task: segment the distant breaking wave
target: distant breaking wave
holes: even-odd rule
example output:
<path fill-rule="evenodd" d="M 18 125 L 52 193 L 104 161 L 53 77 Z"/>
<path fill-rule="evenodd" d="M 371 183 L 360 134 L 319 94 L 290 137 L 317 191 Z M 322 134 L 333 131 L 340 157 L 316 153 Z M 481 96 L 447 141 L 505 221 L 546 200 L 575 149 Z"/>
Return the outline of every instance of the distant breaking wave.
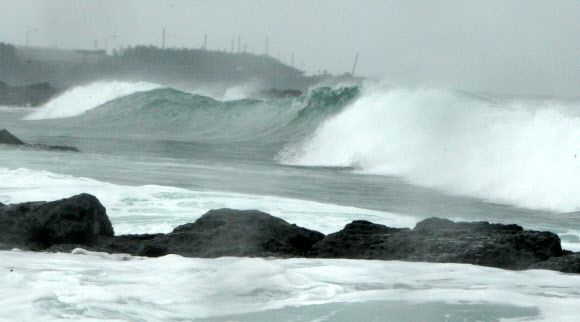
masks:
<path fill-rule="evenodd" d="M 545 209 L 558 212 L 580 211 L 580 106 L 578 99 L 563 101 L 521 97 L 483 96 L 452 90 L 414 90 L 366 84 L 362 87 L 314 88 L 300 98 L 287 98 L 264 101 L 251 99 L 221 101 L 149 83 L 100 83 L 74 89 L 49 103 L 33 119 L 61 117 L 66 109 L 73 108 L 76 116 L 65 119 L 70 132 L 81 131 L 83 136 L 95 137 L 144 139 L 158 141 L 175 141 L 199 144 L 196 153 L 218 149 L 225 155 L 234 149 L 239 152 L 243 150 L 259 159 L 266 159 L 293 166 L 320 166 L 352 168 L 359 173 L 399 177 L 413 184 L 434 188 L 448 193 L 470 196 L 532 209 Z M 61 98 L 68 98 L 67 108 L 49 110 Z M 84 95 L 95 95 L 101 97 L 99 101 L 88 99 Z"/>
<path fill-rule="evenodd" d="M 500 103 L 459 92 L 447 90 L 418 90 L 375 88 L 367 88 L 360 97 L 336 116 L 322 122 L 312 135 L 286 146 L 276 157 L 279 162 L 290 165 L 311 166 L 355 167 L 362 173 L 402 177 L 414 184 L 440 189 L 449 193 L 467 195 L 528 208 L 567 212 L 580 210 L 580 104 L 551 102 L 534 100 L 504 101 Z"/>
<path fill-rule="evenodd" d="M 229 101 L 219 101 L 206 96 L 195 95 L 170 88 L 160 88 L 131 94 L 107 102 L 78 116 L 67 120 L 67 124 L 87 129 L 92 128 L 107 129 L 106 135 L 150 137 L 154 139 L 214 143 L 251 142 L 268 142 L 279 145 L 279 150 L 287 142 L 293 141 L 313 131 L 324 119 L 339 112 L 359 95 L 358 87 L 332 89 L 327 87 L 314 89 L 300 98 L 288 98 L 265 101 L 253 99 L 244 99 Z"/>
<path fill-rule="evenodd" d="M 161 85 L 144 82 L 133 83 L 114 81 L 112 82 L 98 82 L 87 85 L 74 87 L 46 103 L 39 109 L 24 118 L 27 120 L 35 120 L 64 118 L 76 116 L 112 100 L 138 92 L 147 91 L 161 87 Z"/>

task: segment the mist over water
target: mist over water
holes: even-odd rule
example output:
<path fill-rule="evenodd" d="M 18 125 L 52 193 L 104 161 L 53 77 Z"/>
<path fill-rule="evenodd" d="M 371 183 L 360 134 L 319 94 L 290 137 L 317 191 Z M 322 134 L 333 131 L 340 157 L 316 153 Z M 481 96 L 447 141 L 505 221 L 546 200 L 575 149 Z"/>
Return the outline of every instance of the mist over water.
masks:
<path fill-rule="evenodd" d="M 391 227 L 411 227 L 426 217 L 437 216 L 458 220 L 479 220 L 521 224 L 525 229 L 549 230 L 560 235 L 564 249 L 580 250 L 577 215 L 560 212 L 578 210 L 574 180 L 579 176 L 574 147 L 579 138 L 580 105 L 573 99 L 478 95 L 454 90 L 389 87 L 369 82 L 361 86 L 314 87 L 299 98 L 255 99 L 251 86 L 181 90 L 149 83 L 100 82 L 71 89 L 40 108 L 0 108 L 0 123 L 28 142 L 79 146 L 82 153 L 62 153 L 15 147 L 0 147 L 0 203 L 58 199 L 85 192 L 93 194 L 105 205 L 116 234 L 167 233 L 182 224 L 194 221 L 207 211 L 223 207 L 261 210 L 295 224 L 328 234 L 339 230 L 354 220 L 366 220 Z M 0 252 L 9 274 L 0 274 L 0 284 L 10 296 L 0 297 L 5 313 L 27 319 L 105 319 L 110 318 L 147 319 L 153 317 L 168 320 L 194 317 L 201 320 L 286 320 L 298 316 L 307 321 L 391 317 L 395 320 L 429 320 L 566 319 L 577 314 L 556 309 L 576 301 L 574 275 L 562 281 L 545 271 L 508 272 L 469 265 L 303 259 L 273 260 L 238 258 L 202 260 L 168 256 L 156 259 L 94 253 L 79 249 L 70 254 L 51 255 L 22 252 Z M 126 292 L 127 286 L 138 284 L 140 292 Z M 180 286 L 168 283 L 181 275 Z M 31 307 L 26 316 L 15 309 Z M 150 311 L 140 310 L 146 302 Z"/>
<path fill-rule="evenodd" d="M 354 167 L 361 173 L 399 176 L 414 184 L 440 189 L 449 193 L 473 196 L 500 203 L 507 203 L 522 207 L 565 212 L 580 210 L 578 198 L 580 187 L 575 183 L 580 176 L 580 119 L 578 115 L 580 105 L 573 103 L 561 104 L 531 100 L 482 99 L 476 96 L 450 90 L 415 90 L 369 86 L 365 88 L 362 95 L 339 114 L 322 122 L 313 135 L 287 147 L 277 156 L 281 163 L 292 165 Z"/>
<path fill-rule="evenodd" d="M 563 249 L 580 252 L 580 68 L 577 43 L 580 38 L 580 7 L 575 1 L 364 1 L 142 1 L 25 0 L 0 2 L 0 106 L 0 116 L 0 125 L 29 145 L 18 146 L 0 145 L 0 204 L 62 199 L 80 193 L 94 194 L 106 208 L 116 234 L 166 233 L 216 208 L 257 209 L 302 227 L 330 234 L 357 219 L 394 227 L 411 227 L 429 217 L 521 225 L 525 230 L 548 231 L 559 235 Z M 539 321 L 576 321 L 580 315 L 580 275 L 543 270 L 510 271 L 466 264 L 301 258 L 189 258 L 173 255 L 154 258 L 93 252 L 79 248 L 66 254 L 12 250 L 0 252 L 0 321 Z M 51 145 L 78 147 L 80 154 L 44 149 Z"/>
<path fill-rule="evenodd" d="M 580 211 L 578 199 L 580 188 L 575 181 L 580 175 L 580 101 L 525 97 L 480 96 L 465 92 L 441 89 L 409 89 L 388 87 L 378 83 L 367 82 L 361 87 L 318 87 L 299 98 L 264 100 L 249 99 L 250 87 L 242 85 L 223 91 L 232 98 L 238 96 L 237 100 L 217 100 L 197 94 L 192 94 L 150 83 L 99 82 L 70 89 L 25 117 L 26 120 L 44 120 L 67 118 L 66 126 L 73 126 L 78 134 L 93 136 L 135 137 L 210 143 L 217 148 L 228 146 L 234 142 L 243 143 L 248 154 L 258 159 L 265 158 L 286 165 L 353 168 L 353 172 L 398 177 L 412 184 L 438 189 L 446 193 L 469 196 L 520 207 L 561 212 Z"/>
<path fill-rule="evenodd" d="M 112 82 L 103 81 L 81 86 L 74 87 L 49 101 L 40 108 L 26 117 L 27 120 L 35 120 L 63 118 L 76 116 L 95 108 L 109 101 L 137 92 L 147 91 L 161 87 L 161 85 L 145 82 L 132 83 L 116 81 Z"/>

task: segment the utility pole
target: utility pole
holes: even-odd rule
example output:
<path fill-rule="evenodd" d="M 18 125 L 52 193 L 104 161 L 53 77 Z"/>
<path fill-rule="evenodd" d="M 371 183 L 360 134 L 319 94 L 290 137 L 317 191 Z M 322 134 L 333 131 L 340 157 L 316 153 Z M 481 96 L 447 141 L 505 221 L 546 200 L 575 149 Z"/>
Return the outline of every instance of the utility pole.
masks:
<path fill-rule="evenodd" d="M 352 71 L 351 76 L 354 76 L 355 69 L 357 64 L 359 53 L 357 52 L 354 64 Z"/>
<path fill-rule="evenodd" d="M 166 33 L 165 28 L 163 28 L 162 39 L 162 49 L 165 49 L 165 43 Z"/>
<path fill-rule="evenodd" d="M 269 48 L 269 40 L 267 36 L 266 38 L 266 56 L 268 56 Z"/>
<path fill-rule="evenodd" d="M 29 42 L 29 34 L 32 32 L 38 31 L 38 29 L 33 29 L 31 30 L 27 30 L 26 33 L 26 49 L 27 61 L 30 62 Z"/>
<path fill-rule="evenodd" d="M 231 52 L 233 55 L 234 49 L 234 40 L 232 37 L 231 42 Z"/>
<path fill-rule="evenodd" d="M 294 67 L 294 53 L 292 53 L 291 66 L 292 67 Z"/>
<path fill-rule="evenodd" d="M 207 34 L 204 34 L 204 50 L 207 50 Z"/>
<path fill-rule="evenodd" d="M 241 51 L 241 37 L 239 34 L 238 41 L 238 55 Z"/>
<path fill-rule="evenodd" d="M 109 39 L 112 39 L 117 37 L 117 35 L 111 35 L 106 38 L 105 39 L 105 53 L 108 54 L 108 43 Z"/>

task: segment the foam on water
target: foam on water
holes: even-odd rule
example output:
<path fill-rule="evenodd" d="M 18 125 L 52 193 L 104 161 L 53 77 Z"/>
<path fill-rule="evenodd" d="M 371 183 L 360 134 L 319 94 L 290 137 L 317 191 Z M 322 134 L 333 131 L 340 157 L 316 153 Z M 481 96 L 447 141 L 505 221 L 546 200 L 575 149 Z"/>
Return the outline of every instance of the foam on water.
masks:
<path fill-rule="evenodd" d="M 532 104 L 524 101 L 499 104 L 456 92 L 443 90 L 422 90 L 390 89 L 368 86 L 363 95 L 338 115 L 320 125 L 313 136 L 288 147 L 279 154 L 278 160 L 285 164 L 308 166 L 332 166 L 355 167 L 364 173 L 400 176 L 415 184 L 437 188 L 449 193 L 467 195 L 528 208 L 565 212 L 580 210 L 580 187 L 577 183 L 580 178 L 580 105 L 536 101 Z"/>
<path fill-rule="evenodd" d="M 42 106 L 40 109 L 36 110 L 24 118 L 27 120 L 35 120 L 64 118 L 76 116 L 110 101 L 133 93 L 152 90 L 161 87 L 161 85 L 145 82 L 132 83 L 126 82 L 114 81 L 112 82 L 98 82 L 87 85 L 79 86 L 73 88 L 54 98 Z"/>
<path fill-rule="evenodd" d="M 508 317 L 550 321 L 574 320 L 580 314 L 579 301 L 580 276 L 547 271 L 509 271 L 469 265 L 452 264 L 411 263 L 391 261 L 303 259 L 273 260 L 250 258 L 195 259 L 171 255 L 158 258 L 145 258 L 89 252 L 78 248 L 70 254 L 54 254 L 13 251 L 0 251 L 0 288 L 0 316 L 18 320 L 72 320 L 106 319 L 156 321 L 185 320 L 203 318 L 252 321 L 260 319 L 260 311 L 265 313 L 269 321 L 286 320 L 284 312 L 299 309 L 299 315 L 293 317 L 302 321 L 312 321 L 331 317 L 335 320 L 349 320 L 349 309 L 321 311 L 330 304 L 339 303 L 343 308 L 350 304 L 367 303 L 366 317 L 370 320 L 383 320 L 382 307 L 395 304 L 392 320 L 407 320 L 414 315 L 409 309 L 420 303 L 423 316 L 431 321 L 458 316 L 472 320 L 497 320 Z M 480 307 L 478 315 L 469 317 L 469 310 Z"/>
<path fill-rule="evenodd" d="M 395 227 L 413 227 L 418 219 L 402 215 L 364 209 L 286 198 L 223 192 L 197 191 L 156 185 L 132 186 L 117 185 L 90 179 L 58 174 L 46 171 L 23 169 L 12 170 L 0 167 L 0 202 L 7 204 L 38 200 L 51 201 L 82 193 L 94 194 L 106 208 L 117 235 L 136 233 L 167 233 L 180 224 L 192 222 L 211 209 L 225 208 L 242 209 L 258 209 L 303 227 L 327 233 L 336 232 L 353 220 L 362 219 Z"/>

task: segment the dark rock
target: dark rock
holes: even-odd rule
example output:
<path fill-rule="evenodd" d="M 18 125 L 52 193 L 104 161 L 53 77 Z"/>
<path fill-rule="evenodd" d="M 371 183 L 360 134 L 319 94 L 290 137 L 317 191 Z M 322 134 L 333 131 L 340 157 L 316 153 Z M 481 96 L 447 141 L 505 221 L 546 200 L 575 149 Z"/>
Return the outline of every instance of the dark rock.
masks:
<path fill-rule="evenodd" d="M 168 254 L 165 252 L 155 252 L 152 248 L 147 246 L 147 242 L 164 234 L 144 234 L 140 235 L 126 235 L 116 236 L 109 238 L 102 238 L 98 248 L 99 251 L 103 251 L 111 253 L 125 253 L 135 255 L 153 257 L 157 257 Z"/>
<path fill-rule="evenodd" d="M 263 90 L 258 93 L 261 98 L 270 99 L 278 99 L 290 97 L 299 97 L 303 95 L 303 91 L 291 89 L 281 90 L 273 88 L 268 90 Z"/>
<path fill-rule="evenodd" d="M 27 144 L 16 137 L 5 129 L 1 129 L 0 132 L 0 144 L 4 144 L 15 145 L 30 147 L 42 150 L 55 151 L 61 151 L 80 152 L 79 148 L 67 146 L 54 145 L 38 144 L 30 145 L 32 144 Z"/>
<path fill-rule="evenodd" d="M 318 257 L 420 261 L 446 263 L 464 263 L 510 269 L 525 269 L 532 264 L 547 260 L 549 258 L 563 255 L 559 237 L 555 234 L 548 232 L 524 231 L 521 226 L 513 225 L 491 224 L 487 222 L 468 223 L 464 222 L 455 223 L 447 219 L 431 218 L 418 223 L 413 230 L 396 229 L 365 222 L 366 229 L 352 229 L 356 226 L 361 226 L 361 222 L 354 222 L 341 231 L 330 235 L 313 247 Z"/>
<path fill-rule="evenodd" d="M 542 262 L 536 263 L 530 266 L 529 269 L 542 269 L 553 270 L 562 272 L 567 273 L 580 273 L 580 253 L 574 253 L 568 254 L 560 257 L 553 257 L 547 260 Z"/>
<path fill-rule="evenodd" d="M 211 210 L 193 223 L 179 226 L 171 233 L 159 236 L 144 244 L 140 255 L 153 254 L 157 256 L 171 253 L 186 256 L 211 258 L 225 256 L 271 256 L 288 257 L 305 256 L 309 254 L 312 245 L 324 238 L 324 234 L 292 225 L 281 219 L 259 211 L 253 210 L 244 211 L 228 209 Z"/>
<path fill-rule="evenodd" d="M 517 225 L 491 224 L 487 222 L 453 222 L 446 219 L 432 218 L 419 222 L 414 229 L 389 227 L 360 220 L 351 222 L 341 231 L 325 236 L 321 233 L 296 226 L 281 219 L 256 210 L 247 211 L 223 209 L 209 211 L 195 222 L 179 226 L 168 234 L 155 234 L 115 236 L 105 209 L 95 197 L 86 193 L 69 198 L 51 202 L 31 202 L 9 205 L 0 204 L 0 249 L 22 248 L 30 250 L 63 251 L 69 252 L 79 247 L 94 251 L 156 257 L 171 254 L 193 257 L 211 258 L 224 256 L 275 257 L 309 257 L 419 261 L 443 263 L 463 263 L 509 269 L 548 269 L 580 274 L 580 254 L 562 250 L 559 237 L 551 232 L 528 231 Z"/>
<path fill-rule="evenodd" d="M 90 246 L 97 243 L 102 236 L 114 236 L 114 231 L 105 210 L 96 197 L 88 194 L 81 194 L 70 198 L 49 202 L 31 202 L 5 206 L 0 209 L 0 249 L 8 249 L 17 247 L 34 250 L 41 250 L 57 244 L 77 244 Z"/>
<path fill-rule="evenodd" d="M 78 148 L 70 146 L 51 145 L 39 144 L 33 144 L 32 147 L 43 150 L 54 151 L 58 151 L 77 152 L 81 152 Z"/>
<path fill-rule="evenodd" d="M 25 143 L 16 137 L 8 131 L 6 129 L 2 129 L 1 131 L 0 129 L 0 143 L 4 144 L 15 145 L 25 145 Z"/>
<path fill-rule="evenodd" d="M 313 249 L 317 257 L 330 258 L 372 259 L 402 259 L 406 258 L 409 251 L 404 245 L 394 248 L 385 248 L 386 242 L 398 233 L 411 231 L 407 228 L 400 229 L 387 227 L 383 225 L 371 223 L 371 222 L 359 220 L 346 225 L 344 229 L 336 233 L 330 234 L 320 242 L 314 245 Z"/>

